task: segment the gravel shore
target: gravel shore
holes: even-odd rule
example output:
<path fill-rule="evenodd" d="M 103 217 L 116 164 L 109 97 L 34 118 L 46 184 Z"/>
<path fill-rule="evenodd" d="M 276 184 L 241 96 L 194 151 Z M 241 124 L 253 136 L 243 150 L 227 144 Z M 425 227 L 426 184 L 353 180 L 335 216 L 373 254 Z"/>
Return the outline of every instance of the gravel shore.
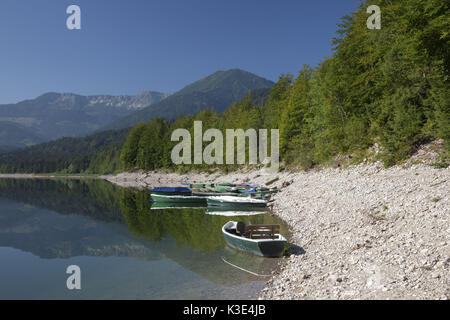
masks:
<path fill-rule="evenodd" d="M 290 224 L 292 235 L 291 242 L 300 248 L 295 254 L 281 260 L 281 267 L 267 283 L 267 287 L 260 293 L 260 299 L 450 299 L 450 241 L 449 168 L 439 169 L 423 164 L 385 169 L 378 163 L 334 169 L 330 168 L 303 172 L 286 172 L 271 174 L 258 170 L 221 175 L 190 174 L 185 175 L 158 173 L 123 173 L 116 176 L 103 176 L 108 180 L 122 186 L 145 187 L 179 185 L 180 181 L 201 182 L 216 181 L 266 183 L 272 179 L 279 178 L 270 186 L 277 186 L 282 189 L 275 197 L 274 212 Z"/>
<path fill-rule="evenodd" d="M 281 272 L 275 275 L 261 295 L 264 299 L 450 299 L 450 246 L 449 169 L 437 169 L 424 165 L 416 165 L 406 169 L 399 167 L 384 169 L 378 165 L 362 165 L 342 170 L 326 169 L 318 172 L 296 173 L 289 181 L 290 185 L 275 197 L 275 212 L 292 226 L 293 242 L 304 249 L 304 253 L 290 256 L 282 267 Z"/>

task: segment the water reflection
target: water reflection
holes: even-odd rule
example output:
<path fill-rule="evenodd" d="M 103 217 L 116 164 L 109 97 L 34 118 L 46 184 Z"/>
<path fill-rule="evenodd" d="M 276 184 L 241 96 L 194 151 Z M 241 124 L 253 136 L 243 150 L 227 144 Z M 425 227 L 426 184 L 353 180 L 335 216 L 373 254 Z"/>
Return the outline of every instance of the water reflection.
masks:
<path fill-rule="evenodd" d="M 122 211 L 129 229 L 135 236 L 140 237 L 142 236 L 154 242 L 158 242 L 170 235 L 180 245 L 188 246 L 204 252 L 210 252 L 225 247 L 225 242 L 221 230 L 222 226 L 231 219 L 225 216 L 205 214 L 205 210 L 193 210 L 190 208 L 167 208 L 163 210 L 152 210 L 152 204 L 149 200 L 148 192 L 142 191 L 138 192 L 125 189 L 122 193 L 121 203 Z M 232 219 L 236 221 L 249 221 L 255 224 L 269 224 L 281 221 L 277 218 L 268 214 L 261 215 L 237 216 Z M 281 234 L 284 231 L 282 226 Z"/>
<path fill-rule="evenodd" d="M 92 279 L 91 290 L 83 292 L 78 298 L 95 298 L 108 297 L 108 283 L 113 280 L 118 281 L 127 274 L 127 279 L 114 297 L 125 298 L 190 298 L 194 299 L 215 298 L 239 298 L 241 293 L 255 295 L 262 285 L 260 276 L 270 272 L 276 264 L 275 260 L 246 255 L 227 248 L 221 232 L 221 226 L 231 218 L 225 216 L 206 214 L 204 209 L 186 208 L 181 209 L 171 208 L 152 208 L 148 192 L 129 189 L 123 189 L 101 180 L 50 180 L 32 179 L 26 180 L 0 179 L 0 247 L 15 248 L 43 259 L 82 259 L 76 257 L 93 257 L 97 259 L 96 265 L 107 263 L 108 268 L 117 270 L 115 274 L 98 275 Z M 257 223 L 277 223 L 282 225 L 282 233 L 286 233 L 285 225 L 277 218 L 268 214 L 233 217 L 233 220 Z M 6 297 L 15 287 L 11 282 L 8 289 L 0 289 L 0 297 Z M 55 289 L 51 298 L 67 295 L 64 289 Z M 168 270 L 177 270 L 176 281 L 169 279 Z M 131 258 L 136 260 L 105 260 L 106 257 Z M 145 268 L 141 262 L 161 261 Z M 0 252 L 7 260 L 12 253 L 6 250 Z M 36 298 L 45 298 L 44 292 L 36 290 Z M 142 283 L 146 284 L 145 294 L 139 291 Z M 11 270 L 11 274 L 20 277 L 19 271 Z M 248 290 L 241 288 L 247 282 Z"/>

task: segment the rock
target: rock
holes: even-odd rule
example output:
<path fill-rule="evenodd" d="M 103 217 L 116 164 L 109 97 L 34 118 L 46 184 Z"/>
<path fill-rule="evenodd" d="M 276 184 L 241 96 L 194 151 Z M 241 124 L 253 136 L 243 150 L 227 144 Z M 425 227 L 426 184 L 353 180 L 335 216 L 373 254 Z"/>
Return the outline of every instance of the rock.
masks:
<path fill-rule="evenodd" d="M 441 277 L 440 273 L 438 272 L 433 272 L 431 275 L 432 278 L 436 279 Z"/>
<path fill-rule="evenodd" d="M 268 299 L 348 299 L 446 299 L 450 294 L 448 287 L 448 273 L 449 257 L 448 238 L 450 215 L 450 168 L 440 169 L 421 164 L 407 167 L 396 166 L 386 169 L 379 162 L 351 166 L 339 169 L 328 168 L 310 170 L 306 172 L 291 172 L 285 171 L 274 174 L 268 174 L 260 170 L 238 172 L 217 176 L 216 181 L 242 181 L 248 177 L 254 177 L 253 183 L 262 184 L 278 176 L 277 185 L 283 189 L 274 196 L 273 212 L 289 224 L 292 234 L 290 242 L 302 248 L 303 253 L 292 255 L 288 258 L 280 260 L 283 268 L 272 273 L 272 280 L 267 282 L 267 290 L 261 291 L 261 296 Z M 187 175 L 183 180 L 176 174 L 169 175 L 155 172 L 145 178 L 149 186 L 156 186 L 158 179 L 162 185 L 178 185 L 181 180 L 208 182 L 206 175 L 198 174 Z M 106 178 L 110 181 L 128 186 L 139 183 L 147 175 L 143 173 L 128 173 Z M 435 197 L 441 197 L 438 203 L 431 202 Z"/>

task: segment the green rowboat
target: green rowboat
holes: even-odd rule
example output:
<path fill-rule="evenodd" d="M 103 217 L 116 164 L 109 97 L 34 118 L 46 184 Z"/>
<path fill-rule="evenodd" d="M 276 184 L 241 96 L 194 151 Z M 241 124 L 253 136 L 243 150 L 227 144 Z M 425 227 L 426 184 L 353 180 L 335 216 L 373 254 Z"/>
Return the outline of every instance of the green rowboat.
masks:
<path fill-rule="evenodd" d="M 263 208 L 267 206 L 268 200 L 262 199 L 258 199 L 247 197 L 225 196 L 212 196 L 207 198 L 207 203 L 209 207 L 217 207 L 240 208 Z"/>
<path fill-rule="evenodd" d="M 270 257 L 280 257 L 283 253 L 286 247 L 287 241 L 283 236 L 278 233 L 279 229 L 279 226 L 271 225 L 250 225 L 242 222 L 228 221 L 222 228 L 222 232 L 227 243 L 232 248 L 250 253 L 261 256 Z"/>
<path fill-rule="evenodd" d="M 204 204 L 198 203 L 186 203 L 174 202 L 176 203 L 168 202 L 153 202 L 151 208 L 151 210 L 172 209 L 196 209 L 194 210 L 200 209 L 204 210 L 205 208 Z"/>
<path fill-rule="evenodd" d="M 197 204 L 206 206 L 207 202 L 205 197 L 196 196 L 190 195 L 186 196 L 178 195 L 169 195 L 155 194 L 151 194 L 151 197 L 154 202 L 175 203 L 195 203 Z"/>

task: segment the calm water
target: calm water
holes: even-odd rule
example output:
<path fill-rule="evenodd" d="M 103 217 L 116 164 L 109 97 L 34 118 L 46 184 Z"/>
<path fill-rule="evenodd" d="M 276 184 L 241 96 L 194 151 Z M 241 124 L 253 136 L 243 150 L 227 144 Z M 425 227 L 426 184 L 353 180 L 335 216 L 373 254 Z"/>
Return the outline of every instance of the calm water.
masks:
<path fill-rule="evenodd" d="M 152 209 L 146 192 L 120 188 L 102 180 L 80 180 L 0 179 L 0 299 L 242 299 L 255 298 L 264 285 L 266 278 L 252 274 L 267 275 L 276 267 L 277 259 L 270 259 L 247 255 L 226 247 L 220 228 L 226 221 L 233 220 L 282 224 L 282 234 L 287 234 L 286 225 L 277 218 L 268 214 L 243 217 L 227 217 L 209 214 L 203 209 Z M 68 290 L 66 286 L 66 268 L 70 265 L 78 265 L 81 270 L 81 290 Z M 241 271 L 240 267 L 253 273 Z"/>

